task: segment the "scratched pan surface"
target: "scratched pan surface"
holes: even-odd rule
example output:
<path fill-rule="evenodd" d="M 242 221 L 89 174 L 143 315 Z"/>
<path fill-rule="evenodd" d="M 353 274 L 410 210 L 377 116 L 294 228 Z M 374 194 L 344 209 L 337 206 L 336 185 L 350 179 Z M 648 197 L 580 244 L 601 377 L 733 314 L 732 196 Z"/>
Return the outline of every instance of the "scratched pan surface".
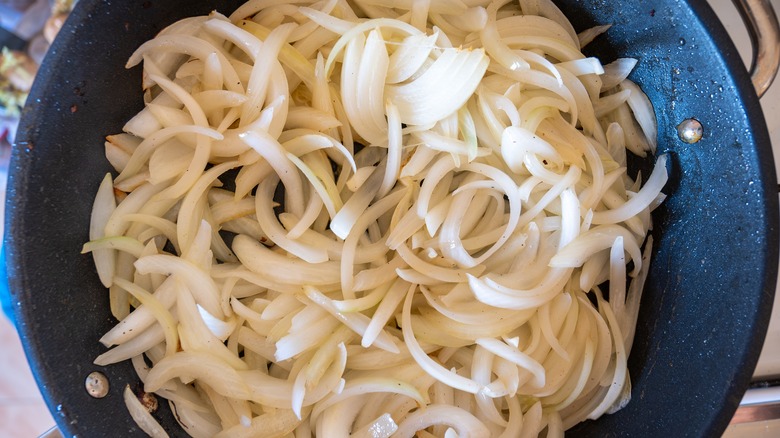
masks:
<path fill-rule="evenodd" d="M 622 411 L 576 427 L 572 436 L 718 436 L 726 426 L 748 384 L 766 332 L 777 276 L 778 198 L 769 139 L 759 104 L 734 46 L 705 1 L 637 0 L 616 2 L 608 0 L 558 2 L 580 31 L 595 24 L 612 23 L 612 28 L 586 51 L 608 62 L 618 57 L 636 57 L 640 63 L 631 78 L 642 86 L 655 106 L 659 124 L 659 150 L 671 154 L 667 201 L 654 213 L 656 248 L 639 319 L 635 344 L 629 364 L 633 385 L 633 401 Z M 81 0 L 46 58 L 27 105 L 12 157 L 6 211 L 8 271 L 20 333 L 33 371 L 51 410 L 65 436 L 143 436 L 124 409 L 121 392 L 126 384 L 139 384 L 129 363 L 97 368 L 91 360 L 103 351 L 97 339 L 113 325 L 106 294 L 95 273 L 90 257 L 78 254 L 86 239 L 92 198 L 103 174 L 111 169 L 103 156 L 104 135 L 119 132 L 125 121 L 141 108 L 140 72 L 122 67 L 135 48 L 162 28 L 185 15 L 204 14 L 215 8 L 229 14 L 239 1 L 168 0 L 121 2 Z M 675 125 L 694 116 L 706 126 L 703 140 L 692 146 L 677 140 Z M 97 401 L 84 390 L 84 378 L 92 371 L 103 371 L 112 383 L 108 397 Z M 156 415 L 172 436 L 184 436 L 166 405 Z"/>

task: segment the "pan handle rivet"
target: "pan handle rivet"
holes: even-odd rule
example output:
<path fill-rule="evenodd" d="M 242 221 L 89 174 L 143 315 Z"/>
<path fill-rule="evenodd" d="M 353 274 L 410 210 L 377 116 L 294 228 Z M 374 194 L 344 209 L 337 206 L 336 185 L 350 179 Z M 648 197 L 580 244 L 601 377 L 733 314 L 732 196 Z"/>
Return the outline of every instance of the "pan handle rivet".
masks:
<path fill-rule="evenodd" d="M 109 383 L 107 377 L 103 374 L 96 371 L 89 374 L 86 379 L 85 384 L 86 389 L 90 396 L 97 398 L 101 398 L 105 397 L 108 393 L 109 389 Z"/>
<path fill-rule="evenodd" d="M 694 118 L 689 118 L 682 121 L 677 127 L 678 137 L 684 142 L 690 144 L 698 142 L 703 137 L 703 127 L 701 123 Z"/>

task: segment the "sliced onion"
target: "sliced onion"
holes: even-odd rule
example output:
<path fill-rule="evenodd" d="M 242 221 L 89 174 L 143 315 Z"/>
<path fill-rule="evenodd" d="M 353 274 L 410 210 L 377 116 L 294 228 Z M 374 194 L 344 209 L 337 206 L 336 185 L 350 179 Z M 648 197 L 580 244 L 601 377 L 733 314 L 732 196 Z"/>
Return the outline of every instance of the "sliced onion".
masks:
<path fill-rule="evenodd" d="M 330 314 L 361 336 L 365 334 L 367 328 L 370 323 L 370 319 L 361 313 L 353 313 L 339 312 L 330 299 L 315 289 L 307 286 L 305 290 L 306 295 L 310 300 L 324 309 Z M 399 351 L 391 336 L 385 332 L 380 332 L 374 343 L 378 347 L 392 353 L 398 353 Z"/>
<path fill-rule="evenodd" d="M 100 185 L 94 200 L 90 220 L 89 238 L 93 241 L 105 237 L 105 229 L 109 219 L 116 208 L 116 202 L 113 190 L 113 182 L 110 174 L 106 174 Z M 108 249 L 101 249 L 93 252 L 93 260 L 101 282 L 106 288 L 111 286 L 115 268 L 115 251 Z"/>
<path fill-rule="evenodd" d="M 158 422 L 152 416 L 147 409 L 138 399 L 131 389 L 127 384 L 123 392 L 123 398 L 129 413 L 137 425 L 152 438 L 166 438 L 169 436 Z"/>
<path fill-rule="evenodd" d="M 442 119 L 454 112 L 452 108 L 460 108 L 475 91 L 487 68 L 488 59 L 483 50 L 468 51 L 453 49 L 447 49 L 439 57 L 424 73 L 411 82 L 401 85 L 388 85 L 385 89 L 385 97 L 391 101 L 399 110 L 402 122 L 411 125 L 425 125 Z"/>
<path fill-rule="evenodd" d="M 309 264 L 300 260 L 291 259 L 270 250 L 254 239 L 245 235 L 239 235 L 234 238 L 233 245 L 233 250 L 244 265 L 252 271 L 265 276 L 269 279 L 284 284 L 299 284 L 321 285 L 338 283 L 340 279 L 338 275 L 338 262 L 328 262 L 316 264 Z M 292 278 L 287 274 L 292 269 L 300 275 L 299 279 Z"/>
<path fill-rule="evenodd" d="M 385 120 L 384 86 L 389 60 L 384 41 L 379 30 L 375 29 L 369 33 L 365 41 L 361 35 L 351 40 L 346 48 L 342 68 L 341 92 L 343 105 L 346 113 L 354 130 L 371 145 L 382 145 L 387 143 L 387 124 Z"/>
<path fill-rule="evenodd" d="M 217 392 L 228 397 L 248 399 L 250 395 L 249 390 L 239 374 L 231 367 L 213 355 L 197 352 L 179 352 L 174 355 L 163 359 L 150 370 L 145 383 L 145 391 L 153 392 L 162 387 L 164 383 L 173 378 L 198 379 L 202 380 Z"/>
<path fill-rule="evenodd" d="M 390 57 L 386 81 L 387 84 L 397 84 L 405 81 L 413 76 L 422 67 L 432 51 L 435 47 L 435 43 L 438 35 L 435 33 L 431 35 L 420 34 L 407 36 L 400 45 Z"/>
<path fill-rule="evenodd" d="M 240 138 L 267 160 L 282 181 L 289 196 L 289 211 L 299 217 L 302 216 L 304 210 L 302 192 L 303 194 L 302 183 L 299 174 L 294 164 L 290 161 L 281 145 L 274 139 L 268 135 L 259 133 L 256 131 L 251 131 L 240 134 Z"/>
<path fill-rule="evenodd" d="M 456 436 L 478 438 L 482 437 L 486 438 L 490 436 L 490 432 L 484 424 L 472 414 L 455 406 L 447 406 L 430 404 L 423 410 L 419 410 L 407 416 L 399 425 L 396 434 L 399 437 L 411 437 L 415 436 L 416 432 L 437 424 L 445 424 L 454 428 L 457 434 Z"/>
<path fill-rule="evenodd" d="M 300 424 L 301 420 L 290 410 L 275 410 L 277 411 L 267 413 L 253 417 L 250 424 L 247 426 L 240 424 L 220 432 L 214 437 L 256 437 L 260 438 L 281 437 L 290 434 Z"/>
<path fill-rule="evenodd" d="M 657 145 L 657 123 L 652 104 L 647 96 L 636 84 L 626 78 L 620 84 L 620 88 L 632 90 L 627 102 L 642 130 L 650 148 L 650 152 L 655 153 Z"/>
<path fill-rule="evenodd" d="M 416 401 L 419 406 L 425 406 L 425 401 L 423 396 L 414 386 L 402 381 L 390 378 L 385 378 L 376 377 L 372 378 L 355 378 L 346 383 L 343 389 L 338 393 L 332 394 L 316 405 L 311 414 L 314 420 L 326 409 L 345 399 L 358 395 L 377 392 L 393 393 L 406 396 Z"/>
<path fill-rule="evenodd" d="M 482 388 L 482 386 L 470 379 L 463 377 L 452 371 L 448 370 L 438 363 L 429 357 L 421 347 L 414 335 L 411 319 L 411 304 L 414 293 L 414 289 L 410 289 L 406 296 L 403 307 L 402 320 L 402 328 L 404 335 L 404 341 L 409 351 L 421 368 L 423 368 L 427 373 L 441 382 L 462 391 L 474 394 L 478 393 Z"/>
<path fill-rule="evenodd" d="M 176 331 L 177 323 L 165 305 L 148 292 L 134 283 L 128 281 L 117 277 L 114 281 L 117 286 L 122 288 L 131 294 L 145 306 L 158 322 L 163 329 L 166 343 L 166 356 L 172 356 L 177 350 L 178 344 L 178 335 Z M 126 328 L 130 331 L 134 328 Z"/>
<path fill-rule="evenodd" d="M 160 274 L 175 275 L 181 279 L 196 299 L 209 313 L 218 317 L 223 316 L 220 305 L 217 300 L 219 294 L 218 289 L 212 278 L 203 271 L 191 263 L 175 256 L 161 254 L 142 257 L 135 262 L 135 266 L 139 273 L 144 274 L 155 273 Z"/>
<path fill-rule="evenodd" d="M 129 66 L 143 61 L 144 108 L 125 125 L 126 133 L 107 137 L 106 154 L 119 176 L 102 182 L 84 251 L 93 251 L 99 269 L 119 323 L 100 340 L 112 348 L 94 361 L 101 366 L 130 358 L 145 385 L 176 404 L 177 420 L 191 436 L 373 435 L 468 436 L 559 436 L 576 422 L 621 408 L 631 395 L 626 360 L 631 344 L 652 241 L 640 252 L 643 237 L 651 227 L 650 212 L 662 201 L 667 157 L 660 156 L 648 181 L 626 177 L 627 149 L 642 157 L 654 149 L 656 124 L 652 106 L 628 78 L 636 60 L 620 60 L 605 66 L 579 49 L 608 27 L 597 27 L 578 35 L 552 0 L 495 1 L 327 0 L 322 2 L 250 0 L 229 19 L 217 12 L 175 24 L 141 47 L 130 57 Z M 627 292 L 624 278 L 629 260 L 635 265 Z M 605 280 L 610 282 L 610 303 L 600 295 Z"/>
<path fill-rule="evenodd" d="M 617 223 L 628 219 L 636 215 L 642 210 L 649 207 L 661 192 L 668 179 L 668 175 L 666 167 L 667 161 L 667 155 L 665 154 L 657 157 L 655 165 L 650 177 L 637 195 L 631 198 L 618 208 L 606 211 L 595 211 L 593 214 L 593 223 L 598 224 Z"/>
<path fill-rule="evenodd" d="M 619 58 L 608 64 L 604 65 L 604 73 L 601 77 L 602 81 L 602 90 L 605 91 L 616 87 L 626 79 L 636 65 L 638 61 L 632 58 Z"/>
<path fill-rule="evenodd" d="M 584 47 L 592 42 L 595 38 L 604 33 L 608 31 L 611 27 L 611 25 L 602 25 L 589 28 L 581 32 L 577 35 L 579 41 L 580 47 Z"/>
<path fill-rule="evenodd" d="M 634 263 L 634 269 L 631 275 L 635 276 L 641 267 L 642 263 L 641 254 L 638 245 L 634 239 L 633 235 L 626 229 L 617 225 L 599 225 L 583 233 L 562 249 L 551 259 L 550 266 L 555 268 L 572 267 L 577 267 L 582 265 L 586 259 L 597 252 L 611 247 L 617 237 L 622 236 L 624 240 L 625 249 L 629 254 Z"/>
<path fill-rule="evenodd" d="M 388 130 L 388 139 L 387 144 L 388 148 L 387 163 L 385 170 L 385 174 L 378 192 L 377 197 L 381 198 L 387 195 L 396 183 L 400 171 L 402 154 L 403 140 L 401 131 L 402 127 L 398 110 L 392 103 L 388 102 L 386 107 Z"/>

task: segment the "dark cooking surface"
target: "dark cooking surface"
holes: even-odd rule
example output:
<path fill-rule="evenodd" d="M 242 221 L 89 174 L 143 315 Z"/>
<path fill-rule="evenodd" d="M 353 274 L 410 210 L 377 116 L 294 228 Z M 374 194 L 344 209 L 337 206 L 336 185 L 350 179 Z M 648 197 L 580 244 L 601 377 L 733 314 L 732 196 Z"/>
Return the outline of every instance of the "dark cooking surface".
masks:
<path fill-rule="evenodd" d="M 586 8 L 571 0 L 567 11 L 579 30 L 596 23 L 613 23 L 613 28 L 591 47 L 606 62 L 620 54 L 641 60 L 632 79 L 641 84 L 655 105 L 659 123 L 659 149 L 671 153 L 671 178 L 666 190 L 670 196 L 655 216 L 658 247 L 643 303 L 635 345 L 629 363 L 634 385 L 633 400 L 622 412 L 576 428 L 582 435 L 681 436 L 717 435 L 725 428 L 748 383 L 766 330 L 777 271 L 777 210 L 776 183 L 768 136 L 750 82 L 733 45 L 705 1 L 643 1 L 589 1 Z M 182 16 L 208 12 L 212 8 L 193 1 L 114 2 L 82 0 L 50 52 L 28 104 L 11 165 L 7 209 L 9 276 L 15 300 L 23 303 L 16 316 L 35 373 L 61 430 L 81 436 L 142 436 L 125 411 L 120 395 L 125 383 L 138 384 L 129 363 L 103 368 L 90 363 L 103 349 L 96 340 L 115 323 L 108 314 L 107 295 L 95 275 L 90 256 L 78 255 L 86 239 L 92 198 L 103 174 L 111 169 L 103 156 L 103 135 L 116 132 L 141 105 L 139 70 L 125 71 L 122 66 L 135 48 L 163 26 Z M 83 386 L 85 376 L 96 369 L 107 373 L 112 384 L 110 396 L 99 401 L 88 396 Z M 705 139 L 690 146 L 677 140 L 675 126 L 686 117 L 696 117 L 705 125 Z M 167 411 L 160 415 L 170 432 L 181 435 Z"/>
<path fill-rule="evenodd" d="M 611 51 L 640 59 L 634 78 L 654 103 L 659 125 L 659 150 L 671 152 L 670 181 L 665 190 L 670 196 L 654 217 L 658 248 L 643 299 L 634 347 L 629 362 L 634 387 L 632 402 L 618 415 L 604 417 L 596 424 L 585 424 L 577 428 L 579 432 L 604 434 L 602 427 L 634 436 L 686 435 L 717 436 L 725 429 L 748 383 L 762 345 L 764 332 L 770 315 L 777 271 L 777 189 L 769 138 L 747 75 L 742 69 L 739 55 L 706 1 L 626 2 L 634 7 L 609 10 L 616 2 L 598 2 L 597 21 L 614 23 L 602 53 Z M 696 117 L 705 127 L 705 139 L 691 146 L 678 140 L 675 126 L 688 117 Z M 710 27 L 710 35 L 698 28 L 698 20 Z M 737 66 L 731 76 L 722 64 Z M 681 9 L 690 7 L 692 14 L 682 14 Z M 759 151 L 750 149 L 753 143 L 759 146 Z M 754 335 L 751 327 L 762 329 Z"/>

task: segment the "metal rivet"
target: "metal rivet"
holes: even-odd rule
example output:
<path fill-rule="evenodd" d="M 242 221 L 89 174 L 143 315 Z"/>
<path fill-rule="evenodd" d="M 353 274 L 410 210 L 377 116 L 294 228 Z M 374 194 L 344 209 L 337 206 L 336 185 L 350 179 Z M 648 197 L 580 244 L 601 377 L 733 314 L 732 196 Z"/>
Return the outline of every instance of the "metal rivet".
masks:
<path fill-rule="evenodd" d="M 693 117 L 682 121 L 677 127 L 678 136 L 683 142 L 691 144 L 698 142 L 703 137 L 703 127 L 701 123 Z"/>
<path fill-rule="evenodd" d="M 85 385 L 86 389 L 90 396 L 97 398 L 101 398 L 105 397 L 108 393 L 109 389 L 109 384 L 108 380 L 105 375 L 101 373 L 96 371 L 89 374 L 85 381 Z"/>

